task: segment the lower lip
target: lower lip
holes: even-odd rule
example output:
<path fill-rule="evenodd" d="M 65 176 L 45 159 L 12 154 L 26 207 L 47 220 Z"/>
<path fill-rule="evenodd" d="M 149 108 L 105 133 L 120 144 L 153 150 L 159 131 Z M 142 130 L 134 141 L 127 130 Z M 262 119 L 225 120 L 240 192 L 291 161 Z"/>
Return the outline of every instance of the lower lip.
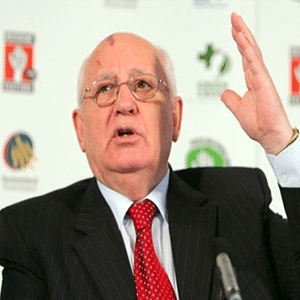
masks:
<path fill-rule="evenodd" d="M 119 145 L 126 145 L 133 144 L 138 141 L 138 140 L 140 136 L 136 134 L 130 134 L 132 135 L 117 136 L 114 138 L 115 142 Z"/>

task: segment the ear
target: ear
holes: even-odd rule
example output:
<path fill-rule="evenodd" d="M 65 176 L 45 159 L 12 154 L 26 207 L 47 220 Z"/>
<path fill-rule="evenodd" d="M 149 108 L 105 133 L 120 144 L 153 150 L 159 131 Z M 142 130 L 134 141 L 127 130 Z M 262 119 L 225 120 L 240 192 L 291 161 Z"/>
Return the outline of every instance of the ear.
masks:
<path fill-rule="evenodd" d="M 72 114 L 73 123 L 74 125 L 77 137 L 81 149 L 84 153 L 86 150 L 85 148 L 84 137 L 83 122 L 82 113 L 81 109 L 75 109 Z"/>
<path fill-rule="evenodd" d="M 183 102 L 181 97 L 176 96 L 176 97 L 173 98 L 173 111 L 172 109 L 173 117 L 173 136 L 172 140 L 175 142 L 176 142 L 179 136 L 181 127 L 182 118 L 182 114 Z"/>

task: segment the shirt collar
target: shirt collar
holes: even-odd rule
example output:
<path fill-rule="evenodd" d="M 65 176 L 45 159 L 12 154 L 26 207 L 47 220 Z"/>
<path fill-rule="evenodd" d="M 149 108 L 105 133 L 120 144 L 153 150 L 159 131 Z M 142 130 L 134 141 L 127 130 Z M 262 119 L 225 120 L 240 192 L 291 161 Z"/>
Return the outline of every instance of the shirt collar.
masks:
<path fill-rule="evenodd" d="M 124 218 L 128 210 L 133 203 L 130 199 L 112 189 L 111 189 L 104 185 L 99 181 L 97 180 L 98 187 L 104 198 L 110 207 L 117 223 L 118 227 L 122 226 Z M 156 205 L 164 220 L 168 221 L 168 218 L 166 208 L 166 196 L 169 180 L 170 170 L 168 169 L 167 173 L 158 185 L 145 197 L 138 201 L 142 201 L 149 198 L 152 202 Z"/>

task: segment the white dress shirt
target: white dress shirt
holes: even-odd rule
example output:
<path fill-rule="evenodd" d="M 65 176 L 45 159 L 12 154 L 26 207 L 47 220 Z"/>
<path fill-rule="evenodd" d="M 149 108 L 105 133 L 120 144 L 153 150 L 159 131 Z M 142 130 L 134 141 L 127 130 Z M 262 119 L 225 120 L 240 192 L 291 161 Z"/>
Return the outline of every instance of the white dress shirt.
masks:
<path fill-rule="evenodd" d="M 158 212 L 153 219 L 152 228 L 152 233 L 154 246 L 157 256 L 168 276 L 171 283 L 177 299 L 179 300 L 176 278 L 171 245 L 167 212 L 166 207 L 166 195 L 169 182 L 169 177 L 170 171 L 168 170 L 165 176 L 159 184 L 144 198 L 139 201 L 142 201 L 149 198 L 158 208 Z M 133 273 L 134 273 L 134 248 L 136 236 L 134 225 L 132 219 L 126 214 L 128 210 L 133 203 L 130 199 L 107 187 L 98 181 L 97 180 L 100 191 L 110 207 L 116 220 L 117 224 L 122 236 Z"/>
<path fill-rule="evenodd" d="M 154 202 L 158 209 L 158 212 L 153 220 L 152 231 L 154 247 L 158 257 L 164 268 L 169 278 L 177 298 L 179 300 L 177 284 L 172 252 L 169 229 L 168 218 L 166 207 L 166 195 L 169 182 L 169 177 L 170 171 L 168 171 L 164 178 L 146 197 L 139 201 L 149 199 Z M 134 248 L 136 236 L 133 222 L 131 218 L 126 214 L 133 202 L 128 198 L 109 188 L 97 181 L 100 191 L 110 207 L 116 220 L 119 229 L 123 238 L 126 249 L 132 270 L 134 273 Z M 300 137 L 295 142 L 277 156 L 271 155 L 266 155 L 269 161 L 281 187 L 300 187 Z"/>

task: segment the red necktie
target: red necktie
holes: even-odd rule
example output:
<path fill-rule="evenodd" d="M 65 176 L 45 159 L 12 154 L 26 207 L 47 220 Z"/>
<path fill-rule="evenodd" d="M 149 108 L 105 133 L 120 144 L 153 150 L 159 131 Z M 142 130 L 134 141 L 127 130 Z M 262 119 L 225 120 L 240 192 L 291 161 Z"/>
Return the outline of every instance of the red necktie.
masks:
<path fill-rule="evenodd" d="M 137 293 L 137 299 L 140 300 L 177 300 L 168 277 L 159 260 L 155 252 L 153 244 L 151 228 L 153 219 L 156 212 L 156 206 L 152 201 L 148 200 L 143 201 L 131 206 L 129 210 L 129 214 L 132 219 L 133 220 L 136 232 L 136 239 L 134 257 L 134 271 Z"/>

